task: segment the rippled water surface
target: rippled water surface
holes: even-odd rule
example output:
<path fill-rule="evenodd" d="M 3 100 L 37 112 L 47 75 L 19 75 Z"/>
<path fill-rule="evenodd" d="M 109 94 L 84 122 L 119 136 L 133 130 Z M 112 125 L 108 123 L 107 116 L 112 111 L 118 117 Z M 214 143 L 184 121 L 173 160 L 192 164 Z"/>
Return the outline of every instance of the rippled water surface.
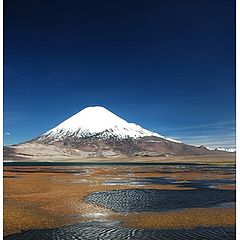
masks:
<path fill-rule="evenodd" d="M 105 206 L 115 211 L 120 212 L 141 212 L 145 211 L 158 212 L 170 210 L 175 210 L 183 208 L 191 208 L 196 207 L 201 208 L 214 206 L 218 204 L 235 201 L 235 191 L 231 190 L 207 189 L 181 190 L 170 190 L 142 189 L 129 189 L 125 190 L 118 190 L 99 192 L 93 193 L 86 197 L 86 201 L 93 202 Z"/>
<path fill-rule="evenodd" d="M 153 230 L 147 229 L 137 229 L 123 228 L 106 223 L 80 223 L 74 225 L 53 229 L 48 229 L 27 231 L 20 234 L 11 235 L 5 238 L 8 240 L 23 239 L 34 239 L 38 240 L 45 239 L 43 240 L 73 239 L 86 240 L 90 239 L 113 240 L 122 240 L 126 239 L 139 240 L 155 240 L 159 239 L 172 240 L 180 239 L 193 240 L 210 240 L 214 239 L 223 240 L 231 240 L 235 239 L 236 232 L 234 228 L 199 228 L 187 230 L 185 229 L 166 229 L 168 230 L 160 229 Z"/>

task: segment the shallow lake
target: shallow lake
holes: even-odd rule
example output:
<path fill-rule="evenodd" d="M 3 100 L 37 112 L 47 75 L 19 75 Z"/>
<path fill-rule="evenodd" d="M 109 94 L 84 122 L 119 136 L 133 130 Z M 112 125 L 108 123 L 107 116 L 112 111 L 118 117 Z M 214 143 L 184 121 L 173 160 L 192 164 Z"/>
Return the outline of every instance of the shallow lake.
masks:
<path fill-rule="evenodd" d="M 229 164 L 213 164 L 163 163 L 159 164 L 153 163 L 90 163 L 10 163 L 4 164 L 4 231 L 5 239 L 151 239 L 235 239 L 235 165 Z"/>

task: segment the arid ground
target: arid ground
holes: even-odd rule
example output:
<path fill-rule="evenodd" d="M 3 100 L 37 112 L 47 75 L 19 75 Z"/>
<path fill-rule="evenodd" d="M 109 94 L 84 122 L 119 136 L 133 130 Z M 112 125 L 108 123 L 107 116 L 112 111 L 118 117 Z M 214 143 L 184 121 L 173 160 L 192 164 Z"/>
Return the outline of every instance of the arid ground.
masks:
<path fill-rule="evenodd" d="M 38 229 L 57 229 L 74 224 L 82 223 L 91 224 L 115 224 L 117 229 L 137 229 L 141 232 L 159 229 L 179 231 L 183 230 L 192 231 L 199 228 L 208 229 L 219 229 L 226 235 L 225 239 L 234 239 L 235 219 L 235 157 L 198 157 L 175 158 L 161 162 L 169 163 L 161 165 L 159 160 L 157 165 L 94 165 L 72 166 L 4 166 L 4 236 L 8 239 L 19 239 L 23 237 L 24 231 Z M 214 230 L 203 234 L 201 239 L 208 239 L 207 234 L 214 236 Z M 31 236 L 28 232 L 28 239 L 37 239 Z M 228 237 L 228 229 L 232 230 Z M 38 239 L 45 239 L 43 236 Z M 115 239 L 107 238 L 102 239 Z"/>

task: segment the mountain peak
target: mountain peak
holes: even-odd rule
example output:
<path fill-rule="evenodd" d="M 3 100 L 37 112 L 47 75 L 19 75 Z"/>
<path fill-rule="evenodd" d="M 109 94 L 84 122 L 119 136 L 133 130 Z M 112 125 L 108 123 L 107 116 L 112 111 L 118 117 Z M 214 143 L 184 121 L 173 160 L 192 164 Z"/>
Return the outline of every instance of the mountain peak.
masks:
<path fill-rule="evenodd" d="M 66 139 L 70 137 L 78 138 L 95 136 L 97 135 L 103 137 L 103 138 L 116 137 L 120 139 L 129 138 L 134 138 L 134 139 L 147 136 L 152 136 L 166 138 L 157 133 L 149 131 L 134 123 L 129 123 L 126 121 L 102 106 L 89 106 L 80 111 L 57 126 L 42 135 L 39 140 L 48 139 L 52 142 Z M 167 140 L 174 141 L 171 138 Z"/>
<path fill-rule="evenodd" d="M 87 112 L 98 112 L 96 111 L 101 112 L 99 111 L 106 112 L 111 112 L 109 110 L 104 107 L 99 105 L 100 106 L 91 106 L 87 107 L 80 111 L 80 112 L 84 112 L 82 111 Z"/>
<path fill-rule="evenodd" d="M 67 129 L 75 131 L 81 129 L 90 130 L 91 132 L 95 132 L 97 133 L 118 125 L 122 125 L 127 123 L 127 122 L 105 108 L 101 106 L 90 106 L 92 107 L 87 107 L 82 110 L 66 120 L 56 127 L 57 128 Z"/>

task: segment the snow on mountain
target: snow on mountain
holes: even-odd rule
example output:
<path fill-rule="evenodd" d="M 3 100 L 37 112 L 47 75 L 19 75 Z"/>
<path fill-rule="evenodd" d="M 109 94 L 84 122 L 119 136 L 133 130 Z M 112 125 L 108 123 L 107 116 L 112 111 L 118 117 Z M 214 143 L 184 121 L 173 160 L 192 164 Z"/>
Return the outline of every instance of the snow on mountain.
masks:
<path fill-rule="evenodd" d="M 70 137 L 79 138 L 99 135 L 104 138 L 115 137 L 120 139 L 129 138 L 135 138 L 133 139 L 149 136 L 154 136 L 166 139 L 167 140 L 175 142 L 180 142 L 175 140 L 164 137 L 157 133 L 149 131 L 134 123 L 129 123 L 123 119 L 119 117 L 105 108 L 100 106 L 96 106 L 92 107 L 88 107 L 84 109 L 78 113 L 69 118 L 57 126 L 43 134 L 38 140 L 51 139 L 53 142 L 65 139 Z"/>
<path fill-rule="evenodd" d="M 219 147 L 214 150 L 229 152 L 236 152 L 236 148 L 229 148 Z"/>

